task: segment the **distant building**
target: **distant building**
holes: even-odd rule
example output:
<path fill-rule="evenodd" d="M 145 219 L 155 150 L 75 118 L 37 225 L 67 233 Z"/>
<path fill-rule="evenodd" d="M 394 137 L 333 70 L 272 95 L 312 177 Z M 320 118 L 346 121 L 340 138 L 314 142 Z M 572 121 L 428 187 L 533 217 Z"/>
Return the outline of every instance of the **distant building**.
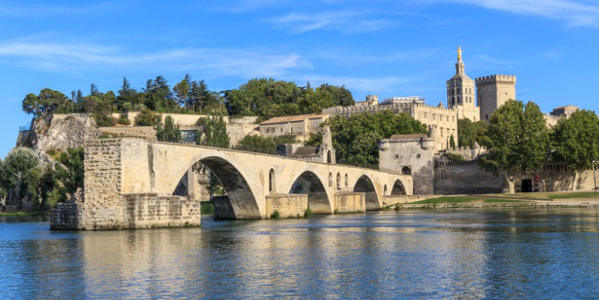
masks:
<path fill-rule="evenodd" d="M 462 119 L 467 118 L 474 122 L 480 120 L 480 111 L 476 104 L 475 93 L 475 82 L 465 74 L 464 68 L 464 64 L 462 60 L 462 52 L 460 47 L 458 47 L 457 61 L 455 65 L 456 67 L 456 74 L 446 82 L 447 96 L 447 108 L 456 108 L 458 119 Z"/>
<path fill-rule="evenodd" d="M 510 99 L 517 100 L 515 87 L 516 81 L 516 76 L 508 75 L 491 75 L 482 77 L 476 78 L 477 95 L 478 103 L 480 110 L 480 119 L 488 122 L 492 114 L 501 106 Z"/>
<path fill-rule="evenodd" d="M 553 111 L 551 112 L 551 116 L 552 115 L 560 117 L 564 116 L 567 118 L 573 113 L 579 110 L 579 107 L 572 105 L 564 105 L 566 106 L 561 106 L 553 109 Z"/>
<path fill-rule="evenodd" d="M 405 135 L 393 135 L 388 139 L 384 139 L 379 142 L 379 169 L 384 170 L 390 170 L 400 172 L 405 175 L 412 175 L 414 179 L 414 194 L 433 194 L 434 190 L 433 182 L 434 174 L 434 144 L 435 142 L 433 138 L 429 138 L 424 134 L 409 134 Z"/>
<path fill-rule="evenodd" d="M 267 120 L 259 124 L 259 131 L 261 136 L 270 137 L 289 135 L 295 136 L 298 141 L 307 141 L 309 138 L 311 133 L 317 133 L 321 124 L 328 120 L 329 115 L 323 114 L 320 115 L 312 114 L 300 115 L 276 117 Z"/>

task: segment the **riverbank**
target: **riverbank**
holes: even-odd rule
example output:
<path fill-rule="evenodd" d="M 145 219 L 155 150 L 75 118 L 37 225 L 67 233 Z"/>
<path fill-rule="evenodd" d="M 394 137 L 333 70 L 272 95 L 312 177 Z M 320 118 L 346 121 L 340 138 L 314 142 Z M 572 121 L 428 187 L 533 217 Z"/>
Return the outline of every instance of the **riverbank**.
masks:
<path fill-rule="evenodd" d="M 523 207 L 527 208 L 536 207 L 586 207 L 599 206 L 599 193 L 586 191 L 584 192 L 552 192 L 530 193 L 504 194 L 487 194 L 465 195 L 438 196 L 414 202 L 397 204 L 386 208 L 397 210 L 415 208 L 468 208 Z"/>
<path fill-rule="evenodd" d="M 36 217 L 40 216 L 43 217 L 48 216 L 48 212 L 24 212 L 20 211 L 12 212 L 4 212 L 0 211 L 0 217 Z"/>

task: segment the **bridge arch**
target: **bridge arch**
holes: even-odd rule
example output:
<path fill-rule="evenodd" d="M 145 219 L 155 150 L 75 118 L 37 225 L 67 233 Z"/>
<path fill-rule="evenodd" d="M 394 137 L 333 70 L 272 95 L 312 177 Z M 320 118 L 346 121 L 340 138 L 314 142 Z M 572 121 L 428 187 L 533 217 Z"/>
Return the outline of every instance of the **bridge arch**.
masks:
<path fill-rule="evenodd" d="M 304 171 L 295 179 L 289 189 L 289 193 L 298 194 L 308 194 L 308 206 L 313 213 L 320 214 L 326 214 L 331 213 L 331 202 L 327 193 L 327 191 L 321 179 L 312 171 Z"/>
<path fill-rule="evenodd" d="M 366 207 L 367 210 L 375 210 L 381 208 L 380 203 L 377 191 L 373 182 L 368 175 L 361 175 L 355 183 L 353 191 L 356 192 L 361 192 L 365 193 L 365 197 Z"/>
<path fill-rule="evenodd" d="M 228 199 L 225 204 L 230 208 L 235 219 L 259 219 L 262 217 L 255 192 L 248 182 L 246 173 L 232 163 L 230 159 L 221 155 L 208 154 L 208 155 L 194 158 L 187 169 L 190 170 L 195 164 L 200 163 L 209 169 L 220 181 Z M 183 174 L 180 178 L 185 178 L 186 174 Z"/>
<path fill-rule="evenodd" d="M 394 182 L 391 192 L 390 196 L 391 195 L 395 196 L 396 195 L 407 195 L 406 190 L 402 182 L 398 179 Z"/>

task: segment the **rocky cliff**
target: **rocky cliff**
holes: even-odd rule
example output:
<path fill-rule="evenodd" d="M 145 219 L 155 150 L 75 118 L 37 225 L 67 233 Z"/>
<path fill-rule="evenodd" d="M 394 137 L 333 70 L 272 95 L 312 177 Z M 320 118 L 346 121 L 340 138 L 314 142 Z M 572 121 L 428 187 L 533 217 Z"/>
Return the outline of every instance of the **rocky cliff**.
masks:
<path fill-rule="evenodd" d="M 56 150 L 65 151 L 69 148 L 83 147 L 84 140 L 98 137 L 101 133 L 94 125 L 92 117 L 84 114 L 72 114 L 70 115 L 50 115 L 43 118 L 36 118 L 32 123 L 30 131 L 26 134 L 20 134 L 16 146 L 29 147 L 33 149 L 43 161 L 48 161 L 47 151 L 52 149 Z"/>

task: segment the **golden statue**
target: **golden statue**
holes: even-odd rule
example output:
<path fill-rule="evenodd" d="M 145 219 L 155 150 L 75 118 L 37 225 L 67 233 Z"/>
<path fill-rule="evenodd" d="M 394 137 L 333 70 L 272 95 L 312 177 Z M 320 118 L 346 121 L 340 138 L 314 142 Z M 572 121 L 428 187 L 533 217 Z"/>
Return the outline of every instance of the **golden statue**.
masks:
<path fill-rule="evenodd" d="M 460 46 L 458 46 L 457 51 L 457 55 L 458 61 L 462 61 L 462 51 Z"/>

